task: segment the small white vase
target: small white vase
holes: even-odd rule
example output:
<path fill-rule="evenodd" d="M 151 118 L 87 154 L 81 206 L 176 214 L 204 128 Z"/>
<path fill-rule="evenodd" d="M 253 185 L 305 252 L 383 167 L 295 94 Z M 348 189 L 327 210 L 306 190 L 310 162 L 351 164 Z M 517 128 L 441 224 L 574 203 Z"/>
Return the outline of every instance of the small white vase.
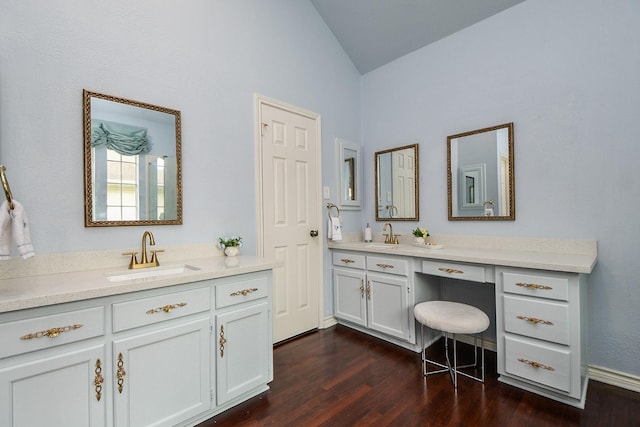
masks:
<path fill-rule="evenodd" d="M 414 239 L 414 243 L 420 245 L 424 245 L 425 243 L 425 238 L 423 237 L 415 237 Z"/>
<path fill-rule="evenodd" d="M 224 251 L 225 255 L 230 257 L 237 256 L 239 253 L 239 247 L 235 246 L 228 246 L 230 247 L 225 247 Z"/>

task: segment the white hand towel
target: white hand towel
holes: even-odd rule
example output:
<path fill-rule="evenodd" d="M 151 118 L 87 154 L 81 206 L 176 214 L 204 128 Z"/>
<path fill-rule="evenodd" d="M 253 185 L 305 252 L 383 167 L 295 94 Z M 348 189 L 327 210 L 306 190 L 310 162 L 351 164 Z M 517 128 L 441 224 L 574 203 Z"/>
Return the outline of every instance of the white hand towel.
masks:
<path fill-rule="evenodd" d="M 11 234 L 11 229 L 12 219 L 9 213 L 9 209 L 7 201 L 4 201 L 0 207 L 0 260 L 7 260 L 10 258 L 12 237 Z"/>
<path fill-rule="evenodd" d="M 337 241 L 342 240 L 341 226 L 339 217 L 331 217 L 330 223 L 331 229 L 331 234 L 332 232 L 331 238 L 333 241 Z"/>
<path fill-rule="evenodd" d="M 13 199 L 14 209 L 9 212 L 13 220 L 12 229 L 13 233 L 13 237 L 16 243 L 19 254 L 25 259 L 35 256 L 34 248 L 31 242 L 29 226 L 25 208 L 18 202 Z"/>
<path fill-rule="evenodd" d="M 330 216 L 328 220 L 327 231 L 327 238 L 330 240 L 332 240 L 333 232 L 333 227 L 331 218 Z"/>

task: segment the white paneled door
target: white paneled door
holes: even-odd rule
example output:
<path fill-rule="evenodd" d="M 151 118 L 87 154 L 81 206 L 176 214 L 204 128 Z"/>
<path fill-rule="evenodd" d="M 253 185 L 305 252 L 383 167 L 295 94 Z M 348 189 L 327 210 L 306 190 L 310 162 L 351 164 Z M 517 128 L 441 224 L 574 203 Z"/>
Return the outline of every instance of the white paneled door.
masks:
<path fill-rule="evenodd" d="M 274 343 L 319 327 L 320 323 L 320 299 L 322 288 L 322 242 L 319 236 L 321 228 L 320 179 L 320 118 L 316 114 L 260 98 L 256 101 L 260 143 L 258 148 L 261 172 L 259 178 L 259 203 L 258 207 L 262 239 L 262 255 L 282 263 L 274 269 L 273 327 Z"/>

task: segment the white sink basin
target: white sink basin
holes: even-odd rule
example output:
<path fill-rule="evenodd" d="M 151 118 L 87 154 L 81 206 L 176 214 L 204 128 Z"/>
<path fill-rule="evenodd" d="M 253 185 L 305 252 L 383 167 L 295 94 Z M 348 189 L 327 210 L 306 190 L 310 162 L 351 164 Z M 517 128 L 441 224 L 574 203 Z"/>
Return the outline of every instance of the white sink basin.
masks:
<path fill-rule="evenodd" d="M 200 270 L 200 268 L 188 265 L 173 265 L 175 266 L 170 266 L 162 267 L 164 266 L 146 268 L 138 270 L 129 270 L 106 273 L 105 275 L 108 281 L 113 282 L 118 282 L 137 279 L 154 279 L 171 275 L 179 275 Z"/>
<path fill-rule="evenodd" d="M 372 243 L 369 243 L 364 245 L 364 247 L 370 248 L 385 249 L 397 249 L 398 247 L 398 245 L 392 244 L 384 244 Z"/>

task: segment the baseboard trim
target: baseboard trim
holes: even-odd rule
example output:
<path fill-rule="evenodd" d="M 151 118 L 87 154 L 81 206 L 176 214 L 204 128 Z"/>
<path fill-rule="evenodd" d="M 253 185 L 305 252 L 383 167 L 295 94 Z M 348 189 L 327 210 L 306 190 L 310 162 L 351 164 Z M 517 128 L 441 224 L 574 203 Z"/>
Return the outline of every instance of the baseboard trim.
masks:
<path fill-rule="evenodd" d="M 637 376 L 599 366 L 589 365 L 589 375 L 590 379 L 636 392 L 640 392 L 640 376 Z"/>
<path fill-rule="evenodd" d="M 321 324 L 320 329 L 325 329 L 333 326 L 337 324 L 338 323 L 336 318 L 333 316 L 328 316 L 324 318 L 323 321 L 322 326 Z"/>

